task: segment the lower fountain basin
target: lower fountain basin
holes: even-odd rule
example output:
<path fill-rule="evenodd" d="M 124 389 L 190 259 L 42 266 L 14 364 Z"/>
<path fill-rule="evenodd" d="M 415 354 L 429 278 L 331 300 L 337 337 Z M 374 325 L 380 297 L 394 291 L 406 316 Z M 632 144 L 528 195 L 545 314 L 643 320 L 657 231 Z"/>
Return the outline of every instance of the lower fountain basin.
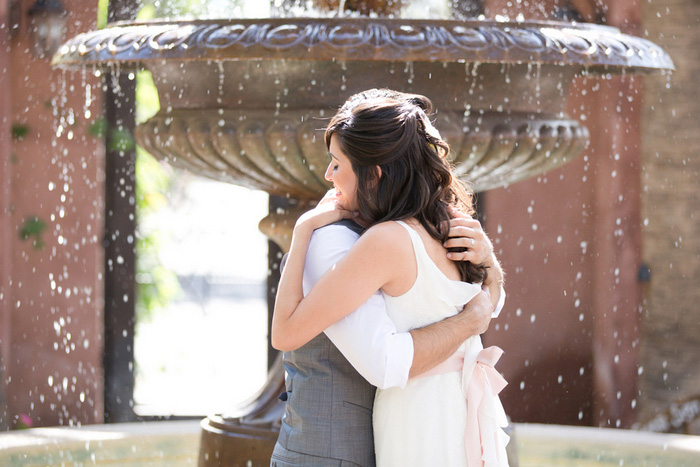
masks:
<path fill-rule="evenodd" d="M 0 434 L 0 465 L 9 466 L 113 465 L 178 467 L 196 465 L 197 461 L 201 428 L 199 421 L 170 421 L 86 426 L 79 428 L 39 428 Z M 568 466 L 572 467 L 595 466 L 600 467 L 625 465 L 671 467 L 695 466 L 700 455 L 700 437 L 694 436 L 584 427 L 530 424 L 515 424 L 520 467 Z"/>
<path fill-rule="evenodd" d="M 192 466 L 197 464 L 201 428 L 199 421 L 169 421 L 159 422 L 112 424 L 84 426 L 79 428 L 71 427 L 39 428 L 8 432 L 0 434 L 0 465 L 9 467 L 28 466 L 105 465 L 127 465 L 132 467 L 147 466 Z"/>

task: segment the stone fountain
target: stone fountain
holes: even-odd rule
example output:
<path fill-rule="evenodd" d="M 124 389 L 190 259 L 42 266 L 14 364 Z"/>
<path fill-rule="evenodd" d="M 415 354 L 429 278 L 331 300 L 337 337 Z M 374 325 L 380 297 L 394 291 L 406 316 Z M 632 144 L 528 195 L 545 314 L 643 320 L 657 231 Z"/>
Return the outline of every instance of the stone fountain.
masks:
<path fill-rule="evenodd" d="M 646 73 L 674 68 L 668 55 L 650 41 L 622 34 L 616 28 L 582 23 L 440 19 L 423 20 L 399 18 L 400 2 L 364 2 L 356 10 L 372 15 L 266 18 L 261 19 L 130 22 L 113 23 L 108 28 L 79 35 L 66 43 L 54 57 L 54 65 L 63 68 L 110 68 L 114 71 L 143 67 L 152 72 L 159 93 L 161 112 L 137 128 L 137 142 L 148 152 L 173 165 L 210 178 L 257 189 L 295 201 L 298 208 L 274 213 L 261 221 L 260 228 L 284 249 L 288 248 L 290 232 L 297 215 L 329 189 L 323 177 L 327 162 L 327 153 L 320 130 L 348 96 L 365 88 L 384 87 L 427 95 L 437 107 L 436 126 L 451 146 L 454 170 L 478 191 L 511 184 L 563 165 L 578 155 L 588 142 L 588 129 L 563 113 L 568 89 L 574 77 L 589 74 Z M 283 369 L 278 357 L 261 392 L 237 411 L 204 419 L 199 465 L 266 465 L 277 435 L 284 405 L 276 398 L 283 390 Z"/>

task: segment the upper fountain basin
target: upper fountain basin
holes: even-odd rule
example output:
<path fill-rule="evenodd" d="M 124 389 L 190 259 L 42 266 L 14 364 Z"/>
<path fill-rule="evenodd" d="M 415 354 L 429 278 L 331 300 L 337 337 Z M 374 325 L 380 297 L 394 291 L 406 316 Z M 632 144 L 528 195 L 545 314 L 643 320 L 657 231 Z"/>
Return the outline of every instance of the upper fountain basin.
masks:
<path fill-rule="evenodd" d="M 644 73 L 674 69 L 670 57 L 655 44 L 605 26 L 556 22 L 500 22 L 481 20 L 412 20 L 364 17 L 360 18 L 285 18 L 132 22 L 115 23 L 108 28 L 79 35 L 67 42 L 52 59 L 55 66 L 74 69 L 107 68 L 117 72 L 130 68 L 146 68 L 151 72 L 159 94 L 161 112 L 136 128 L 136 140 L 146 151 L 176 166 L 204 176 L 299 199 L 319 199 L 330 185 L 323 179 L 328 156 L 321 132 L 328 118 L 350 95 L 376 86 L 429 96 L 438 110 L 435 124 L 451 147 L 450 158 L 457 175 L 469 181 L 476 191 L 504 186 L 563 165 L 578 155 L 588 142 L 588 131 L 581 123 L 566 116 L 565 107 L 569 86 L 576 74 Z"/>
<path fill-rule="evenodd" d="M 141 67 L 152 61 L 307 60 L 432 62 L 519 63 L 569 65 L 594 73 L 604 71 L 649 72 L 674 69 L 672 61 L 665 51 L 650 41 L 621 33 L 617 28 L 584 23 L 569 23 L 549 21 L 531 22 L 499 22 L 487 20 L 416 20 L 377 18 L 266 18 L 262 19 L 240 19 L 126 22 L 114 23 L 107 28 L 81 34 L 68 41 L 54 56 L 53 65 L 64 68 L 117 64 L 121 67 Z"/>

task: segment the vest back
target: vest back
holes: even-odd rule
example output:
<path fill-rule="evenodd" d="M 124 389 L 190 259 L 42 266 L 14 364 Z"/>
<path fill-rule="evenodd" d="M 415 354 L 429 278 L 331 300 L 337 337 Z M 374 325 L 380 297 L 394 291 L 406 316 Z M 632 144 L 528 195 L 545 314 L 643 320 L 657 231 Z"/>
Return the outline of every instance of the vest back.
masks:
<path fill-rule="evenodd" d="M 375 390 L 351 365 L 323 333 L 298 350 L 284 353 L 284 360 L 287 401 L 278 442 L 287 449 L 306 454 L 344 460 L 370 467 L 375 465 L 374 447 L 372 425 L 372 412 Z"/>

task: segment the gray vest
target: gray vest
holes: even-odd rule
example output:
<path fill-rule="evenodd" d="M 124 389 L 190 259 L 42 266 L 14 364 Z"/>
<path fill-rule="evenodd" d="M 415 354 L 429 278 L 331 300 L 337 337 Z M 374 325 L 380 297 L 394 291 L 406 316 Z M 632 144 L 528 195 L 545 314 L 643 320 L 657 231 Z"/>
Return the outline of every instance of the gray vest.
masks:
<path fill-rule="evenodd" d="M 374 445 L 372 426 L 372 412 L 375 390 L 352 366 L 324 334 L 320 334 L 298 350 L 284 353 L 286 395 L 287 401 L 278 443 L 288 450 L 316 456 L 349 461 L 362 466 L 371 467 L 375 465 Z"/>

